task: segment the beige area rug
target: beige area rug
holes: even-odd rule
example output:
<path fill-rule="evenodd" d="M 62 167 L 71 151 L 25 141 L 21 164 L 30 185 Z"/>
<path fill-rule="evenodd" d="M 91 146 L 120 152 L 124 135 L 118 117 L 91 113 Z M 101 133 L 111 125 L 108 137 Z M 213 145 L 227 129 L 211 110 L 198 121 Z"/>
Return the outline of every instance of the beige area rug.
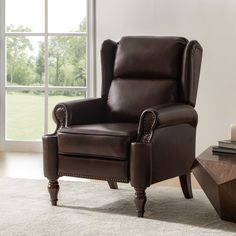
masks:
<path fill-rule="evenodd" d="M 134 191 L 129 184 L 119 184 L 119 190 L 110 190 L 106 182 L 82 182 L 60 181 L 60 198 L 58 207 L 51 207 L 49 203 L 49 198 L 46 187 L 48 181 L 38 180 L 33 180 L 2 178 L 0 181 L 0 235 L 9 236 L 15 235 L 19 236 L 24 235 L 34 236 L 41 235 L 49 236 L 68 235 L 103 235 L 164 235 L 183 236 L 202 235 L 206 236 L 213 235 L 221 236 L 226 235 L 236 235 L 236 224 L 220 220 L 213 208 L 202 191 L 198 190 L 194 190 L 194 199 L 190 200 L 184 199 L 180 188 L 152 186 L 147 191 L 148 203 L 147 201 L 145 218 L 136 218 L 133 200 Z"/>

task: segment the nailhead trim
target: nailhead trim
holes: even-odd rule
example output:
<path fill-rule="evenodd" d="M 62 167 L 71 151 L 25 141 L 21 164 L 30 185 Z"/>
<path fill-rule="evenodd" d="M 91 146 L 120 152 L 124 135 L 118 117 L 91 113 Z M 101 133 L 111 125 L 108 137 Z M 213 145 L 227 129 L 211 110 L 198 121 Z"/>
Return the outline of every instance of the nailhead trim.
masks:
<path fill-rule="evenodd" d="M 84 178 L 93 179 L 104 180 L 108 181 L 109 179 L 109 181 L 120 182 L 128 183 L 129 182 L 128 180 L 120 179 L 112 178 L 108 177 L 108 178 L 96 176 L 84 175 L 83 175 L 76 173 L 71 173 L 59 172 L 58 174 L 60 177 L 65 176 L 77 177 Z"/>
<path fill-rule="evenodd" d="M 155 127 L 155 123 L 156 125 L 157 118 L 154 112 L 150 112 L 150 111 L 146 113 L 143 118 L 143 122 L 142 133 L 143 133 L 141 137 L 141 142 L 145 143 L 149 143 L 151 141 L 153 134 L 153 130 Z M 152 121 L 151 121 L 149 126 L 148 123 L 149 123 L 148 120 L 149 118 L 148 117 L 149 113 L 151 113 L 151 117 Z"/>
<path fill-rule="evenodd" d="M 64 127 L 65 127 L 66 123 L 66 111 L 65 107 L 61 106 L 63 105 L 58 105 L 56 108 L 55 106 L 54 113 L 57 123 L 58 127 L 57 126 L 57 130 L 59 130 Z"/>

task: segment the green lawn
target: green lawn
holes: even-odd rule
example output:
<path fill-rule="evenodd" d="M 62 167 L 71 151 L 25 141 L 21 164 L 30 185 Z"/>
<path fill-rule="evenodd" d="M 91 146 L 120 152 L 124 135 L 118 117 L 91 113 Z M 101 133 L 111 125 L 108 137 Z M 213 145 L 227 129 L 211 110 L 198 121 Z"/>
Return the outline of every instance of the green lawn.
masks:
<path fill-rule="evenodd" d="M 8 92 L 7 97 L 7 115 L 6 119 L 7 123 L 7 139 L 16 140 L 40 140 L 44 132 L 44 95 L 37 95 L 28 93 L 18 92 Z M 55 130 L 55 124 L 52 118 L 52 111 L 55 105 L 60 102 L 70 100 L 74 100 L 82 97 L 73 97 L 67 96 L 57 95 L 55 96 L 49 96 L 49 125 L 48 123 L 50 133 Z"/>

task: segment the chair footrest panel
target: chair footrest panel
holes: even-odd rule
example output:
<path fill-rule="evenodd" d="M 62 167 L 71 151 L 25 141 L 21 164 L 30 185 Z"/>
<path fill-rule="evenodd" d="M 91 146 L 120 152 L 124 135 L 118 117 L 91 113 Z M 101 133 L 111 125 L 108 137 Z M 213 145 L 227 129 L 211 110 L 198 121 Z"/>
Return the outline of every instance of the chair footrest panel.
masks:
<path fill-rule="evenodd" d="M 110 180 L 118 182 L 124 182 L 129 183 L 129 170 L 127 161 L 122 161 L 112 160 L 100 159 L 77 156 L 73 156 L 59 155 L 59 160 L 58 172 L 59 176 L 71 176 L 84 178 L 95 179 L 106 180 Z"/>

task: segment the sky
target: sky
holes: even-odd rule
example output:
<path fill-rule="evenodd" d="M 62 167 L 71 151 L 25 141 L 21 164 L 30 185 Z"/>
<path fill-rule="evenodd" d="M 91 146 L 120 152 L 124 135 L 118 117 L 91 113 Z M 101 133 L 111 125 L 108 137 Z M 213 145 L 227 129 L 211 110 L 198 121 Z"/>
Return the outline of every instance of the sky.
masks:
<path fill-rule="evenodd" d="M 69 32 L 74 29 L 78 29 L 79 24 L 86 15 L 86 4 L 87 0 L 48 0 L 48 12 L 49 32 L 54 33 L 63 33 Z M 44 31 L 44 4 L 45 0 L 6 0 L 6 25 L 12 24 L 17 26 L 22 25 L 31 28 L 33 32 L 40 33 Z"/>

